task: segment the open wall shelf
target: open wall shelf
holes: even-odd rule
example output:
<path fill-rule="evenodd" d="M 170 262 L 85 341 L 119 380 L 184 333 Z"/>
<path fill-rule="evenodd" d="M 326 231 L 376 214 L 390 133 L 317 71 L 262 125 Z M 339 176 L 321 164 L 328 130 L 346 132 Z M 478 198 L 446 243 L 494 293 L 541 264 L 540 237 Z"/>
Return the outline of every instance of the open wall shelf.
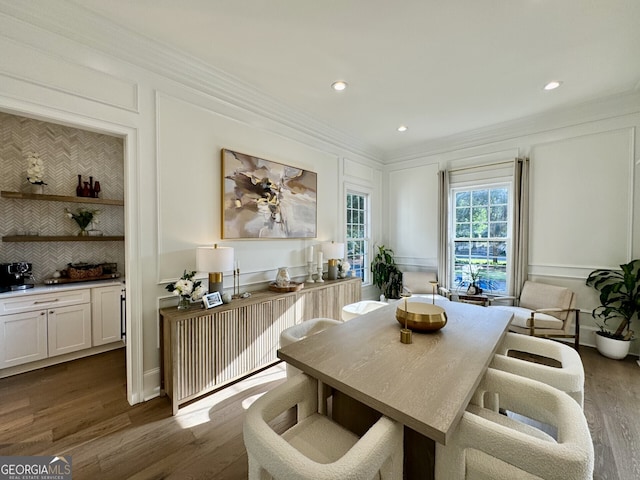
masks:
<path fill-rule="evenodd" d="M 26 193 L 21 192 L 1 191 L 0 196 L 3 198 L 30 200 L 40 200 L 49 201 L 81 203 L 124 206 L 124 201 L 122 200 L 87 197 L 67 196 L 42 194 Z"/>
<path fill-rule="evenodd" d="M 125 236 L 38 236 L 14 235 L 12 236 L 6 236 L 2 237 L 2 242 L 86 242 L 123 241 Z"/>

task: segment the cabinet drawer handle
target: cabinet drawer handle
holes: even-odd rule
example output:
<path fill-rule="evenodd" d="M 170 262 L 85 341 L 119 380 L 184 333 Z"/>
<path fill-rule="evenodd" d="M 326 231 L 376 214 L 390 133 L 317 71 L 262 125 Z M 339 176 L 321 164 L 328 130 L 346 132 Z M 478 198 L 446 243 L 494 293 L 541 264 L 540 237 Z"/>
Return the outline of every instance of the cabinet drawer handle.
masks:
<path fill-rule="evenodd" d="M 33 304 L 40 304 L 56 302 L 60 299 L 55 298 L 57 299 L 41 301 L 34 301 Z"/>

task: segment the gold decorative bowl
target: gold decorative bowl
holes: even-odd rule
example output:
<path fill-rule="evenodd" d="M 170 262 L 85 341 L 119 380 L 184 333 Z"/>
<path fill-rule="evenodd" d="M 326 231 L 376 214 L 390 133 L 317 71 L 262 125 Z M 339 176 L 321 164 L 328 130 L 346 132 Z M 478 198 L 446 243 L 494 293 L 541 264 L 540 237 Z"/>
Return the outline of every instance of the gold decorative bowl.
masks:
<path fill-rule="evenodd" d="M 408 302 L 398 306 L 396 310 L 396 320 L 404 327 L 406 317 L 406 324 L 407 328 L 415 331 L 428 332 L 436 331 L 444 327 L 447 322 L 447 316 L 445 310 L 441 307 L 436 305 L 420 302 Z"/>

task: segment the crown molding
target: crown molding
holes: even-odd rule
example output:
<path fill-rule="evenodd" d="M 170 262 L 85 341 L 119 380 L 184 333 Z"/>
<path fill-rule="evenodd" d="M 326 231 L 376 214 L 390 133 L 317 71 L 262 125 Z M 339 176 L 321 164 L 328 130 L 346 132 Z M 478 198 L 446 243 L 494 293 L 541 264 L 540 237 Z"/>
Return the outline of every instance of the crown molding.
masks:
<path fill-rule="evenodd" d="M 0 0 L 0 12 L 7 16 L 115 58 L 216 98 L 221 101 L 279 124 L 293 131 L 358 155 L 369 160 L 380 162 L 382 152 L 349 135 L 313 118 L 305 113 L 288 106 L 282 101 L 265 94 L 243 81 L 171 46 L 159 43 L 124 27 L 116 24 L 76 3 L 72 0 L 48 0 L 44 3 L 38 2 L 17 2 L 10 0 Z"/>
<path fill-rule="evenodd" d="M 536 115 L 488 126 L 454 135 L 436 139 L 393 152 L 389 152 L 382 157 L 385 164 L 389 165 L 453 151 L 476 147 L 549 131 L 618 117 L 640 113 L 640 91 L 635 89 L 631 91 L 603 97 L 567 107 L 556 109 Z"/>

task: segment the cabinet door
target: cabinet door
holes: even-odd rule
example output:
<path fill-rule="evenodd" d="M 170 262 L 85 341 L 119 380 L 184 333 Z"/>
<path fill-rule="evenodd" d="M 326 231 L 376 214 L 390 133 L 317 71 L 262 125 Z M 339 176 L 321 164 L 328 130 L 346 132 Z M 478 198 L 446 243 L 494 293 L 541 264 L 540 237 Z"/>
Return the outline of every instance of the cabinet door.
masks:
<path fill-rule="evenodd" d="M 49 357 L 60 355 L 92 347 L 91 346 L 91 303 L 51 309 L 47 310 L 48 314 L 48 345 Z"/>
<path fill-rule="evenodd" d="M 93 346 L 97 346 L 115 342 L 121 341 L 120 296 L 121 290 L 121 286 L 111 286 L 107 287 L 93 288 L 91 291 L 92 315 L 92 332 Z"/>
<path fill-rule="evenodd" d="M 47 323 L 46 310 L 0 316 L 0 368 L 5 368 L 23 364 L 42 359 L 47 358 Z"/>

